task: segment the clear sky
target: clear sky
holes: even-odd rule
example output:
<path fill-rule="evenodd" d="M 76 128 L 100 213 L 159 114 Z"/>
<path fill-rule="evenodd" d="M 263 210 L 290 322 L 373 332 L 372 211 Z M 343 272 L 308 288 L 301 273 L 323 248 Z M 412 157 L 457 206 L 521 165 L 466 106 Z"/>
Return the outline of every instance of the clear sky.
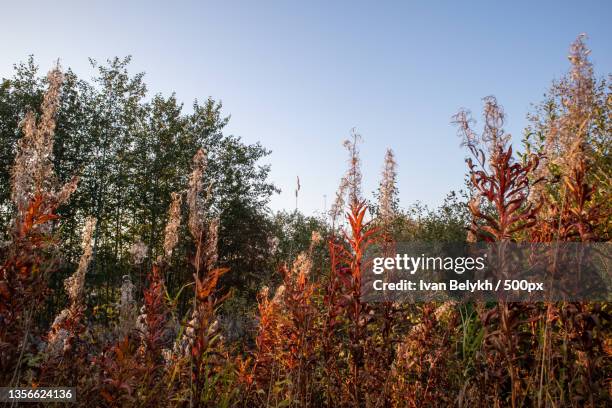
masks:
<path fill-rule="evenodd" d="M 391 147 L 397 155 L 401 204 L 406 206 L 418 200 L 430 205 L 438 205 L 449 190 L 462 188 L 465 170 L 464 155 L 449 118 L 462 106 L 479 115 L 482 96 L 496 95 L 508 114 L 507 130 L 519 141 L 531 103 L 539 101 L 553 78 L 557 78 L 567 70 L 567 47 L 579 33 L 587 32 L 597 74 L 612 73 L 612 1 L 483 1 L 249 1 L 163 1 L 101 1 L 0 1 L 0 77 L 11 76 L 13 64 L 33 54 L 44 71 L 58 58 L 80 75 L 90 76 L 87 57 L 103 60 L 115 56 L 133 55 L 133 72 L 145 71 L 150 92 L 168 94 L 174 90 L 187 107 L 194 98 L 203 99 L 210 96 L 223 102 L 225 111 L 232 117 L 227 129 L 250 143 L 259 141 L 274 152 L 268 159 L 272 166 L 271 179 L 284 191 L 272 199 L 272 209 L 293 208 L 296 175 L 301 179 L 299 208 L 307 213 L 322 211 L 326 194 L 328 208 L 346 164 L 346 154 L 341 144 L 353 126 L 361 133 L 365 193 L 376 189 L 386 147 Z"/>

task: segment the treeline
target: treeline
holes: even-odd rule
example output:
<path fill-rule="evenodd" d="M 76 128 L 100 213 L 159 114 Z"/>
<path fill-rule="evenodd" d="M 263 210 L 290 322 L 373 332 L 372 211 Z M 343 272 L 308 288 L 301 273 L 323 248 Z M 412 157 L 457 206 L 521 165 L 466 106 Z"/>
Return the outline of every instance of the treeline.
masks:
<path fill-rule="evenodd" d="M 98 306 L 108 305 L 115 300 L 111 289 L 119 284 L 123 275 L 133 273 L 134 259 L 144 264 L 135 280 L 140 290 L 143 283 L 143 273 L 162 252 L 163 232 L 172 192 L 185 191 L 193 155 L 202 147 L 208 156 L 205 183 L 209 197 L 207 214 L 220 217 L 219 245 L 220 259 L 233 271 L 224 278 L 225 285 L 245 287 L 269 276 L 271 253 L 268 243 L 274 235 L 274 224 L 267 208 L 269 197 L 278 189 L 268 180 L 269 166 L 260 163 L 270 152 L 258 144 L 247 145 L 238 137 L 223 133 L 228 120 L 222 111 L 222 104 L 210 98 L 194 102 L 187 110 L 174 96 L 148 95 L 143 74 L 128 73 L 130 58 L 116 58 L 104 64 L 91 61 L 97 75 L 91 79 L 80 78 L 69 69 L 65 72 L 57 109 L 53 163 L 59 182 L 66 182 L 75 175 L 80 176 L 79 187 L 69 202 L 58 210 L 61 221 L 54 224 L 64 264 L 60 273 L 54 275 L 54 286 L 61 294 L 61 282 L 74 268 L 80 254 L 80 232 L 87 216 L 98 219 L 93 235 L 93 255 L 87 283 L 94 290 L 89 301 Z M 39 115 L 47 82 L 30 56 L 29 61 L 15 65 L 13 77 L 2 80 L 0 88 L 0 229 L 5 233 L 15 209 L 10 200 L 11 168 L 14 162 L 17 142 L 23 135 L 22 122 L 28 110 L 33 109 Z M 185 244 L 174 252 L 173 267 L 168 276 L 168 285 L 172 290 L 192 278 L 182 272 L 191 242 L 183 227 L 178 241 Z"/>

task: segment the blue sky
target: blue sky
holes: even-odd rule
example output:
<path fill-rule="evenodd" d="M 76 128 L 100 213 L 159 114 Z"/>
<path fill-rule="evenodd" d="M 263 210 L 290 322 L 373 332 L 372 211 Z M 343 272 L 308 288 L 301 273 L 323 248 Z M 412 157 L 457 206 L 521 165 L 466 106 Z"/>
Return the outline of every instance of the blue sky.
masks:
<path fill-rule="evenodd" d="M 258 141 L 273 151 L 267 161 L 272 165 L 271 179 L 284 191 L 272 199 L 272 209 L 293 208 L 296 175 L 301 178 L 299 208 L 309 214 L 323 209 L 325 194 L 328 207 L 346 166 L 346 154 L 341 144 L 354 126 L 363 137 L 362 153 L 365 193 L 377 189 L 385 148 L 390 147 L 396 152 L 401 205 L 406 206 L 418 200 L 430 205 L 438 205 L 449 190 L 462 188 L 465 170 L 464 155 L 449 118 L 462 106 L 479 115 L 482 97 L 493 94 L 505 108 L 508 118 L 507 130 L 519 141 L 531 103 L 539 101 L 552 80 L 567 71 L 567 48 L 578 33 L 587 32 L 597 74 L 602 75 L 612 72 L 612 1 L 510 1 L 506 2 L 308 1 L 92 2 L 12 2 L 0 3 L 0 12 L 4 17 L 1 27 L 0 78 L 11 75 L 13 64 L 33 54 L 44 71 L 58 58 L 81 75 L 90 76 L 87 57 L 103 60 L 115 56 L 133 55 L 133 72 L 145 71 L 150 92 L 168 94 L 174 90 L 188 108 L 193 99 L 211 97 L 223 101 L 225 112 L 232 117 L 227 130 L 250 143 Z"/>

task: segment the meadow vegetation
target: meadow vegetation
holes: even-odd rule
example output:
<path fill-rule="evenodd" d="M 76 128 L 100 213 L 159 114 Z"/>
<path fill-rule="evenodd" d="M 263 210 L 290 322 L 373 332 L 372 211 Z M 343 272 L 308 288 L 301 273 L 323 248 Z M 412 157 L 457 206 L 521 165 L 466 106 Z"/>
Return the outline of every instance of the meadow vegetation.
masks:
<path fill-rule="evenodd" d="M 482 131 L 467 109 L 452 117 L 468 154 L 466 192 L 450 193 L 440 208 L 400 207 L 397 187 L 398 165 L 391 149 L 385 155 L 379 189 L 368 199 L 362 190 L 358 133 L 345 142 L 349 162 L 329 215 L 306 216 L 297 211 L 271 214 L 266 205 L 276 188 L 268 179 L 269 168 L 259 163 L 269 152 L 259 144 L 249 145 L 222 132 L 228 119 L 222 116 L 221 104 L 209 99 L 185 113 L 174 95 L 147 97 L 142 74 L 131 76 L 127 70 L 129 58 L 95 66 L 99 76 L 88 82 L 57 66 L 41 79 L 33 60 L 16 65 L 15 76 L 0 85 L 0 221 L 5 232 L 0 249 L 0 386 L 75 386 L 79 406 L 138 407 L 200 406 L 281 407 L 522 407 L 599 407 L 612 405 L 612 344 L 609 302 L 367 303 L 360 300 L 365 252 L 374 245 L 391 254 L 396 242 L 422 241 L 473 242 L 606 242 L 610 239 L 611 209 L 612 77 L 600 79 L 594 73 L 582 35 L 571 45 L 568 75 L 554 82 L 543 102 L 534 106 L 519 153 L 504 129 L 504 110 L 492 95 L 483 99 Z"/>

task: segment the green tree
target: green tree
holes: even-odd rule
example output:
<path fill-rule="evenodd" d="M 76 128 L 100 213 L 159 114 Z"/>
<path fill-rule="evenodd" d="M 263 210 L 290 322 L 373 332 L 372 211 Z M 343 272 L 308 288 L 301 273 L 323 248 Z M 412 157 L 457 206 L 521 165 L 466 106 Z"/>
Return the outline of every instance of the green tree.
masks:
<path fill-rule="evenodd" d="M 54 165 L 60 182 L 77 173 L 81 176 L 79 187 L 70 203 L 60 209 L 61 221 L 55 225 L 66 261 L 53 286 L 59 289 L 63 278 L 72 272 L 80 252 L 78 232 L 87 216 L 93 215 L 98 221 L 93 237 L 94 254 L 88 275 L 90 302 L 100 305 L 112 303 L 121 276 L 132 272 L 130 247 L 136 240 L 147 244 L 149 263 L 160 254 L 171 192 L 185 192 L 193 154 L 202 147 L 207 153 L 209 164 L 205 174 L 206 185 L 210 187 L 209 215 L 221 218 L 219 245 L 220 262 L 232 268 L 223 283 L 243 289 L 267 274 L 271 224 L 268 207 L 269 197 L 278 190 L 268 179 L 270 167 L 261 163 L 270 152 L 259 144 L 245 144 L 240 137 L 223 133 L 229 118 L 223 115 L 221 103 L 209 98 L 202 103 L 195 101 L 188 113 L 174 94 L 167 97 L 157 94 L 149 98 L 143 73 L 129 73 L 130 57 L 112 59 L 103 64 L 90 60 L 96 75 L 85 81 L 68 68 L 61 92 L 54 148 Z M 37 109 L 40 105 L 45 85 L 32 56 L 26 62 L 15 65 L 14 75 L 0 82 L 0 225 L 5 231 L 13 211 L 10 201 L 10 169 L 13 163 L 16 142 L 21 136 L 19 124 L 29 107 Z M 169 287 L 174 290 L 192 279 L 187 267 L 190 243 L 189 235 L 182 228 L 180 240 L 184 245 L 175 252 Z M 141 288 L 144 280 L 138 279 Z"/>

